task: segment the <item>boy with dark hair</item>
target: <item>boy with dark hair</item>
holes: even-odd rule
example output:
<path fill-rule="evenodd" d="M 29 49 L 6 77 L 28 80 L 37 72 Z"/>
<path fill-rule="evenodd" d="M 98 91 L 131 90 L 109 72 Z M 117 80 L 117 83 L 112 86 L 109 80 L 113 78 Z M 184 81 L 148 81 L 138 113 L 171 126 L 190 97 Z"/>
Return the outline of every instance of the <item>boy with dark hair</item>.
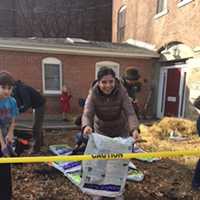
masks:
<path fill-rule="evenodd" d="M 6 156 L 10 156 L 11 152 L 10 153 L 11 148 L 10 145 L 12 144 L 13 140 L 13 134 L 15 122 L 15 117 L 17 116 L 18 112 L 16 102 L 15 100 L 11 95 L 14 84 L 14 80 L 11 75 L 7 72 L 0 72 L 0 157 Z M 0 198 L 3 200 L 10 200 L 12 195 L 11 173 L 10 164 L 0 164 Z"/>

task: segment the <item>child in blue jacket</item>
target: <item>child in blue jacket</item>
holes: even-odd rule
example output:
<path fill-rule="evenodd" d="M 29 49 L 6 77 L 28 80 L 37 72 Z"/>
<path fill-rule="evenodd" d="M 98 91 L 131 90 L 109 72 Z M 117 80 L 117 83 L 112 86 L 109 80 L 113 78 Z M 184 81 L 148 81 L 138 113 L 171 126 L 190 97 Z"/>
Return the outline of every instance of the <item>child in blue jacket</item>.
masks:
<path fill-rule="evenodd" d="M 14 80 L 10 74 L 6 72 L 0 72 L 0 157 L 8 156 L 12 153 L 11 150 L 11 145 L 13 141 L 13 134 L 15 122 L 15 116 L 16 118 L 18 112 L 16 103 L 15 98 L 11 97 L 12 89 L 14 85 Z M 10 200 L 12 195 L 11 173 L 11 168 L 10 164 L 0 164 L 0 199 L 3 200 Z"/>

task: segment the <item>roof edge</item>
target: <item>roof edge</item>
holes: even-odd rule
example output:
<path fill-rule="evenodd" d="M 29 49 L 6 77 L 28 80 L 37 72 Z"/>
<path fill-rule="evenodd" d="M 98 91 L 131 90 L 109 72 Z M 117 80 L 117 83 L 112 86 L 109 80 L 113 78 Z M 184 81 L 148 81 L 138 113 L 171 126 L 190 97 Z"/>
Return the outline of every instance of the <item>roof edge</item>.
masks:
<path fill-rule="evenodd" d="M 107 49 L 98 50 L 97 48 L 92 48 L 88 49 L 84 48 L 72 48 L 74 47 L 69 48 L 63 47 L 64 48 L 48 47 L 40 47 L 25 45 L 20 45 L 4 44 L 0 44 L 0 50 L 17 51 L 29 52 L 42 53 L 51 53 L 75 55 L 85 55 L 90 56 L 115 57 L 134 58 L 159 58 L 159 54 L 144 54 L 138 53 L 122 52 L 110 51 Z"/>

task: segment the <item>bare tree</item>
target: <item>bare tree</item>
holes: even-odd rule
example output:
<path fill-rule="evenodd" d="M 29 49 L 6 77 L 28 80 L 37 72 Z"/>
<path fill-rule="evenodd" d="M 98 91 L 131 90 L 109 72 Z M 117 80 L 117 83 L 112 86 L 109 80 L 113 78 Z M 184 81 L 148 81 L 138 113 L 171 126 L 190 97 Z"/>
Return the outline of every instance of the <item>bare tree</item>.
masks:
<path fill-rule="evenodd" d="M 88 39 L 96 38 L 95 33 L 99 38 L 100 33 L 102 34 L 107 29 L 105 24 L 109 23 L 107 17 L 102 17 L 102 12 L 107 8 L 112 8 L 111 0 L 51 0 L 13 0 L 13 8 L 14 12 L 13 23 L 16 27 L 15 36 L 30 37 L 62 37 L 80 37 Z M 109 25 L 110 29 L 111 34 L 111 28 L 110 23 Z"/>
<path fill-rule="evenodd" d="M 21 34 L 28 36 L 54 37 L 64 37 L 68 35 L 70 31 L 71 26 L 73 26 L 72 22 L 72 18 L 75 12 L 77 19 L 81 18 L 81 9 L 72 9 L 71 4 L 70 6 L 70 1 L 62 0 L 56 0 L 58 1 L 53 0 L 43 1 L 43 6 L 41 3 L 42 1 L 35 0 L 18 0 L 16 7 L 16 26 L 20 28 L 18 28 L 17 32 L 24 32 Z"/>

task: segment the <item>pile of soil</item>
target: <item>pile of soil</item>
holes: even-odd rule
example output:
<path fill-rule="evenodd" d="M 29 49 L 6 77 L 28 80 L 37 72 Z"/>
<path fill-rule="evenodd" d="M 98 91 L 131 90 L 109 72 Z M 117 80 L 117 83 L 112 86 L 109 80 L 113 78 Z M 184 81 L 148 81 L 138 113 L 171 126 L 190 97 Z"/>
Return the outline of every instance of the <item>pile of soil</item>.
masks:
<path fill-rule="evenodd" d="M 198 158 L 194 157 L 182 157 L 180 158 L 174 158 L 162 159 L 152 163 L 148 163 L 136 160 L 133 160 L 134 164 L 144 173 L 145 178 L 141 183 L 131 182 L 127 182 L 125 192 L 125 200 L 142 200 L 146 199 L 151 200 L 196 200 L 200 199 L 200 192 L 192 191 L 191 186 L 192 175 L 196 162 Z M 12 166 L 13 178 L 13 200 L 75 200 L 73 199 L 82 200 L 88 200 L 92 198 L 85 194 L 84 194 L 65 177 L 59 172 L 46 164 L 18 164 Z M 187 126 L 185 121 L 176 121 L 168 118 L 156 123 L 149 127 L 141 124 L 141 135 L 147 142 L 140 145 L 148 151 L 152 151 L 186 149 L 195 149 L 200 148 L 200 140 L 197 135 L 194 135 L 195 131 L 195 123 L 190 121 L 189 120 Z M 42 150 L 42 155 L 48 155 L 48 146 L 52 144 L 61 144 L 65 143 L 73 145 L 74 143 L 74 135 L 77 131 L 48 131 L 45 135 L 45 146 Z M 168 133 L 172 130 L 177 130 L 182 133 L 189 135 L 188 140 L 179 142 L 169 140 Z"/>

